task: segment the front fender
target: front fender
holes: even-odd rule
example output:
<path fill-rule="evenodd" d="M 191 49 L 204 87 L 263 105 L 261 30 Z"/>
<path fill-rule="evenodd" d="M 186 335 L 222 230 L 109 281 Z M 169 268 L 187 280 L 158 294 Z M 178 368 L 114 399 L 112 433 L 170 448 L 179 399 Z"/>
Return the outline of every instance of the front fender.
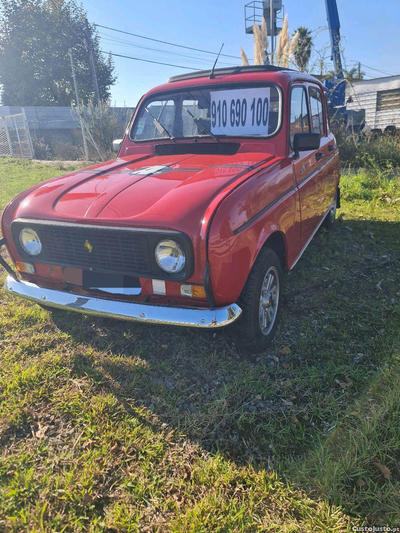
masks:
<path fill-rule="evenodd" d="M 214 217 L 210 230 L 208 245 L 208 255 L 210 267 L 210 277 L 216 305 L 220 305 L 237 301 L 258 255 L 271 235 L 278 233 L 282 236 L 285 244 L 285 252 L 286 266 L 290 265 L 300 248 L 300 208 L 297 188 L 293 182 L 294 178 L 290 167 L 278 168 L 266 175 L 258 177 L 241 187 L 224 200 Z"/>

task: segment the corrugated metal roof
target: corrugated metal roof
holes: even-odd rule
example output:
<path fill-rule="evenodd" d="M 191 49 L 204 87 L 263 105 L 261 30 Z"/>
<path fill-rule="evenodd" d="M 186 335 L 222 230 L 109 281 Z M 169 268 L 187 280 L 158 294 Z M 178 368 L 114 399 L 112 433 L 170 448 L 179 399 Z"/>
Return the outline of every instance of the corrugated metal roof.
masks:
<path fill-rule="evenodd" d="M 7 116 L 15 114 L 19 114 L 25 112 L 26 117 L 30 130 L 35 130 L 68 129 L 68 130 L 81 128 L 74 117 L 72 108 L 68 107 L 46 106 L 0 106 L 0 116 Z M 126 112 L 134 108 L 113 108 L 116 112 L 118 118 L 122 125 L 125 125 L 126 117 Z"/>

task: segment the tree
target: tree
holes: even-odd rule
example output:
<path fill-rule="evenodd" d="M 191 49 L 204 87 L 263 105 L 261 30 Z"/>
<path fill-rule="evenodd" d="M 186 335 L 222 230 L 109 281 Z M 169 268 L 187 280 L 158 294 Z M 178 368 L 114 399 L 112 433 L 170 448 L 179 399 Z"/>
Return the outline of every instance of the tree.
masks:
<path fill-rule="evenodd" d="M 305 27 L 299 27 L 296 32 L 298 36 L 297 42 L 293 53 L 295 62 L 299 70 L 303 72 L 307 69 L 310 60 L 313 43 L 313 39 L 309 30 Z"/>
<path fill-rule="evenodd" d="M 365 75 L 365 73 L 358 68 L 360 67 L 354 67 L 349 70 L 344 70 L 343 75 L 345 80 L 351 83 L 352 82 L 356 80 L 363 80 Z M 327 79 L 332 79 L 336 77 L 336 74 L 332 69 L 325 74 L 324 78 Z"/>
<path fill-rule="evenodd" d="M 2 0 L 0 15 L 0 82 L 2 86 L 2 104 L 7 105 L 54 105 L 67 106 L 76 103 L 68 51 L 72 50 L 74 60 L 79 96 L 85 103 L 93 93 L 93 85 L 88 62 L 88 53 L 84 41 L 86 14 L 82 6 L 77 4 L 75 0 Z M 92 46 L 99 87 L 100 97 L 104 100 L 110 98 L 110 88 L 116 81 L 113 63 L 110 57 L 105 58 L 100 51 L 98 34 L 93 26 L 89 26 L 90 39 Z"/>
<path fill-rule="evenodd" d="M 87 141 L 91 148 L 89 153 L 92 160 L 99 158 L 103 161 L 107 161 L 113 157 L 112 146 L 113 140 L 123 137 L 126 128 L 132 116 L 133 109 L 125 108 L 123 114 L 117 113 L 116 109 L 111 107 L 109 101 L 100 101 L 95 104 L 93 98 L 90 98 L 85 106 L 82 104 L 73 108 L 73 115 L 77 123 L 81 125 L 81 119 L 83 122 Z"/>
<path fill-rule="evenodd" d="M 344 70 L 344 75 L 345 79 L 351 82 L 355 80 L 360 80 L 364 79 L 365 73 L 361 71 L 362 70 L 358 67 L 354 67 L 349 70 Z"/>

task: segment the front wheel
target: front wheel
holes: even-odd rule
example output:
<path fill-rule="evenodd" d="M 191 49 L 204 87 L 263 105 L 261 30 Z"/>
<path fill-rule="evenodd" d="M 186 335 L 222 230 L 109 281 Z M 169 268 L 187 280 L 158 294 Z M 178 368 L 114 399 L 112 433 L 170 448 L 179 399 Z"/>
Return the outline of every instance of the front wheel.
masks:
<path fill-rule="evenodd" d="M 246 348 L 256 352 L 260 352 L 267 348 L 275 335 L 278 323 L 280 312 L 280 300 L 282 284 L 282 269 L 280 261 L 275 252 L 269 248 L 265 248 L 260 253 L 249 276 L 246 286 L 240 300 L 240 303 L 243 310 L 243 318 L 241 322 L 241 336 L 244 340 L 246 344 Z"/>

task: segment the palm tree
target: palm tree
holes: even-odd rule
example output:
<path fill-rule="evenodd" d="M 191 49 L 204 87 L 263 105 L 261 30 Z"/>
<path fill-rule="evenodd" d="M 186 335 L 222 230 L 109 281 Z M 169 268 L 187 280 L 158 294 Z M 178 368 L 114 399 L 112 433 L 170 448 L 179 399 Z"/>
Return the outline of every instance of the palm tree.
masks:
<path fill-rule="evenodd" d="M 345 70 L 344 75 L 345 79 L 351 82 L 355 80 L 360 80 L 364 79 L 365 73 L 360 70 L 359 67 L 354 67 L 349 70 Z"/>
<path fill-rule="evenodd" d="M 298 68 L 302 72 L 306 70 L 310 60 L 313 43 L 313 39 L 311 35 L 311 31 L 304 27 L 300 27 L 295 31 L 298 35 L 297 43 L 294 50 L 294 59 L 296 64 Z"/>

